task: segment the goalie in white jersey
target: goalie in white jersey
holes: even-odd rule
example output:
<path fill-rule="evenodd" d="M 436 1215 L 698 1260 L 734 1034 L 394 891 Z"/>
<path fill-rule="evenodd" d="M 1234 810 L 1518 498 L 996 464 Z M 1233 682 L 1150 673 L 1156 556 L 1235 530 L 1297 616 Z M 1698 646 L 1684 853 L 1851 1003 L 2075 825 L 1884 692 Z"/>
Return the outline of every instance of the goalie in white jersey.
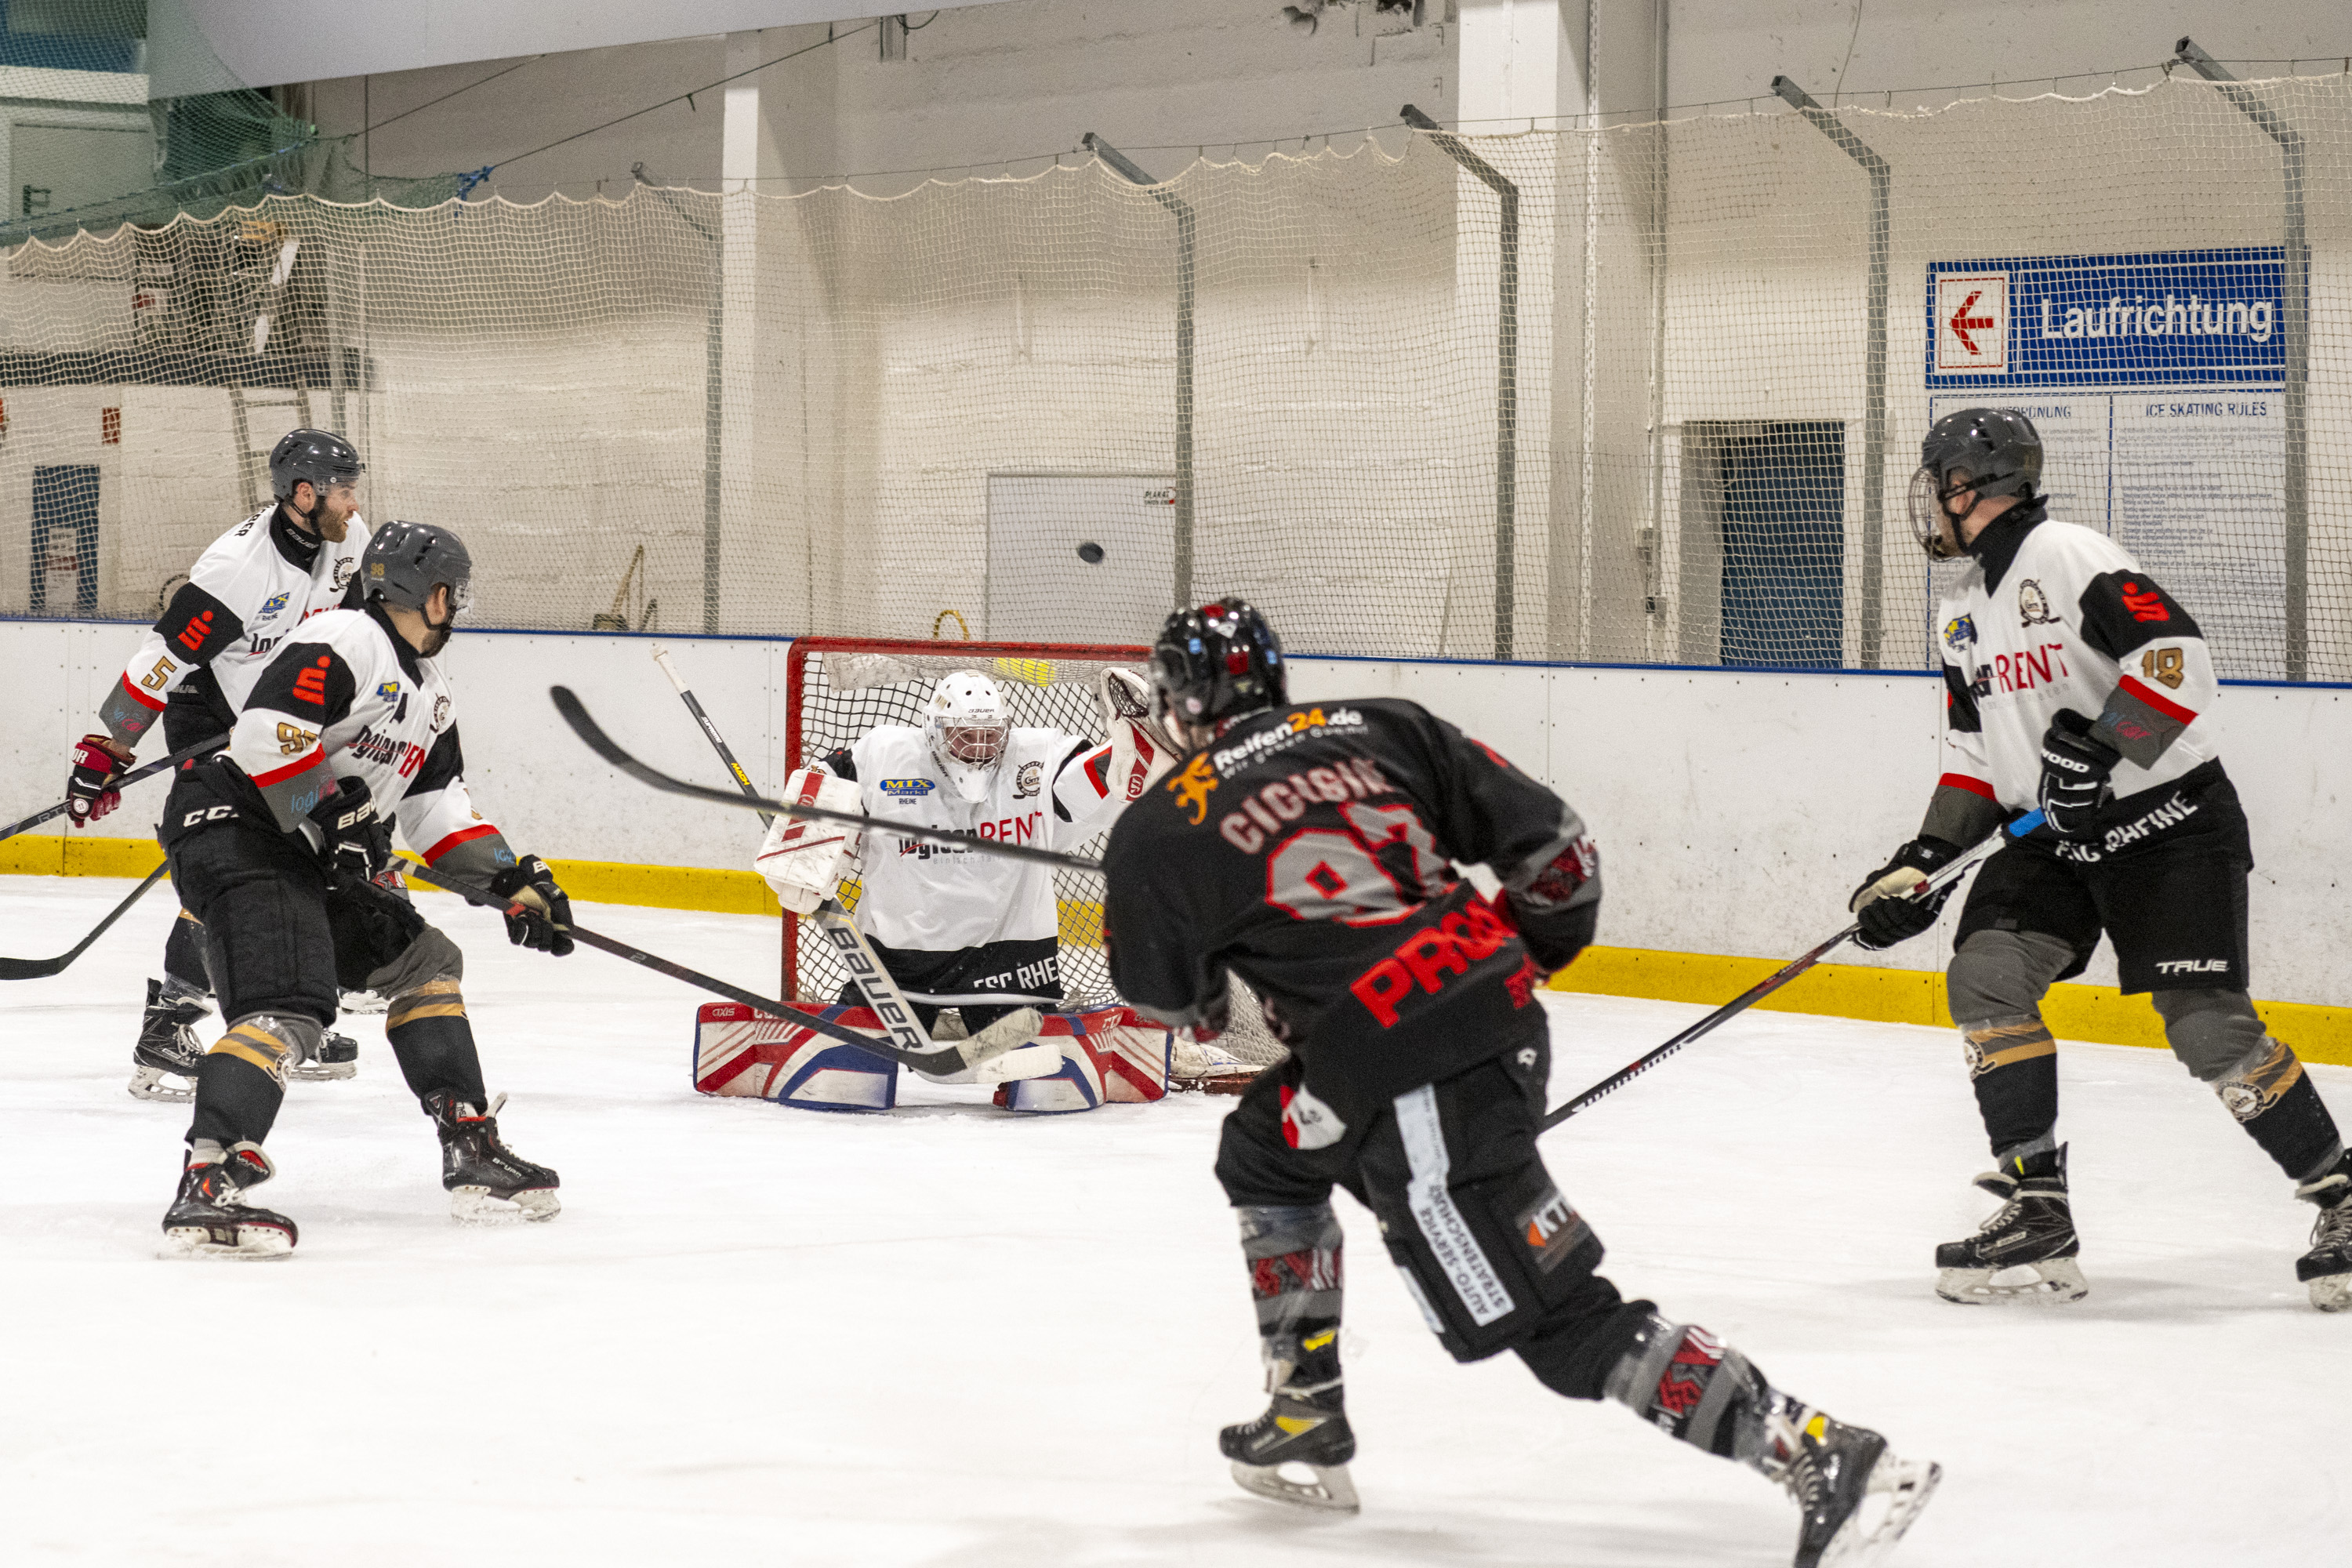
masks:
<path fill-rule="evenodd" d="M 1910 897 L 1928 875 L 2029 809 L 2041 808 L 2047 824 L 1988 858 L 1965 902 L 1948 976 L 1948 1008 L 1963 1032 L 1967 1067 L 1998 1167 L 1977 1182 L 2006 1203 L 1975 1237 L 1937 1247 L 1938 1294 L 1958 1303 L 2075 1300 L 2085 1294 L 2057 1122 L 2056 1045 L 2038 1008 L 2050 985 L 2081 973 L 2104 934 L 2114 942 L 2123 992 L 2149 994 L 2175 1053 L 2321 1213 L 2296 1273 L 2322 1310 L 2352 1308 L 2352 1170 L 2333 1117 L 2290 1046 L 2270 1037 L 2249 995 L 2248 876 L 2253 863 L 2247 821 L 2221 763 L 2209 715 L 2220 692 L 2210 651 L 2192 615 L 2109 537 L 2044 515 L 2041 441 L 2029 418 L 2013 409 L 1969 408 L 1939 419 L 1925 440 L 1912 512 L 1929 555 L 1973 563 L 1937 613 L 1948 696 L 1949 759 L 1917 837 L 1865 879 L 1852 898 L 1864 947 L 1882 948 L 1927 931 L 1948 894 Z"/>
<path fill-rule="evenodd" d="M 1116 715 L 1148 712 L 1141 679 L 1116 669 L 1106 676 L 1106 700 L 1122 680 L 1131 686 L 1125 702 L 1113 701 L 1112 740 L 1098 743 L 1054 728 L 1013 725 L 1003 692 L 990 677 L 958 670 L 940 679 L 924 706 L 922 725 L 878 725 L 787 780 L 785 800 L 990 839 L 1067 851 L 1100 831 L 1168 765 L 1167 745 L 1150 722 Z M 856 923 L 928 1031 L 944 1007 L 955 1007 L 973 1033 L 1025 1005 L 1052 1008 L 1065 999 L 1058 954 L 1059 915 L 1053 872 L 1045 866 L 882 834 L 861 835 L 811 819 L 778 817 L 753 862 L 775 890 L 789 917 L 813 912 L 847 874 L 862 880 Z"/>

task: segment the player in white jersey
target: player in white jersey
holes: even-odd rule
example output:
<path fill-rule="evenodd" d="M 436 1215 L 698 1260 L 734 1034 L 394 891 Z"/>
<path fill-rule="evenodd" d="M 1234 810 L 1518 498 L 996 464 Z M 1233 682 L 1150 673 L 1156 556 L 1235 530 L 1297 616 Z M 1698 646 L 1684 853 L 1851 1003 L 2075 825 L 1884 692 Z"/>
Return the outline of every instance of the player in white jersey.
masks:
<path fill-rule="evenodd" d="M 121 799 L 112 781 L 131 763 L 140 741 L 161 721 L 168 752 L 226 733 L 276 647 L 303 621 L 342 605 L 369 534 L 357 510 L 362 462 L 348 442 L 330 432 L 299 428 L 278 441 L 270 457 L 273 502 L 217 538 L 200 556 L 100 705 L 98 730 L 78 742 L 68 784 L 69 817 L 78 826 L 106 816 Z M 165 944 L 163 979 L 150 979 L 129 1091 L 140 1099 L 188 1100 L 202 1054 L 193 1026 L 209 1012 L 201 931 L 184 907 Z M 357 1047 L 345 1037 L 331 1035 L 320 1062 L 305 1065 L 304 1077 L 350 1077 Z"/>
<path fill-rule="evenodd" d="M 558 1212 L 556 1173 L 517 1157 L 500 1142 L 461 994 L 462 953 L 407 900 L 377 882 L 390 860 L 390 818 L 431 865 L 486 886 L 527 911 L 508 918 L 511 940 L 562 955 L 571 951 L 569 902 L 541 859 L 516 854 L 470 801 L 450 688 L 436 659 L 469 597 L 470 561 L 459 539 L 445 529 L 392 521 L 372 538 L 360 567 L 362 607 L 326 613 L 287 641 L 254 685 L 225 753 L 181 765 L 161 829 L 175 884 L 205 928 L 210 970 L 231 1027 L 202 1061 L 180 1190 L 163 1224 L 173 1250 L 194 1255 L 282 1256 L 297 1239 L 292 1220 L 244 1202 L 244 1192 L 274 1173 L 262 1146 L 282 1102 L 286 1069 L 309 1055 L 335 1015 L 338 987 L 371 989 L 387 998 L 386 1041 L 439 1136 L 453 1215 L 463 1220 L 547 1219 Z"/>
<path fill-rule="evenodd" d="M 940 679 L 925 705 L 922 726 L 880 725 L 788 779 L 785 799 L 990 839 L 1069 850 L 1104 828 L 1169 763 L 1156 727 L 1114 717 L 1114 740 L 1098 744 L 1054 728 L 1012 725 L 1003 689 L 979 671 L 955 671 Z M 1052 869 L 1044 866 L 885 835 L 866 836 L 861 856 L 855 836 L 811 820 L 779 817 L 753 861 L 793 916 L 813 911 L 853 866 L 863 882 L 856 922 L 928 1030 L 950 1005 L 974 1033 L 1024 1005 L 1054 1006 L 1065 999 L 1058 956 L 1059 916 Z"/>
<path fill-rule="evenodd" d="M 2114 943 L 2124 993 L 2149 993 L 2173 1050 L 2321 1212 L 2297 1275 L 2322 1310 L 2352 1308 L 2352 1169 L 2332 1116 L 2292 1048 L 2269 1035 L 2249 995 L 2246 884 L 2253 863 L 2246 820 L 2220 760 L 2209 717 L 2219 691 L 2210 654 L 2191 614 L 2109 537 L 2044 515 L 2039 433 L 2017 410 L 1974 407 L 1944 417 L 1926 437 L 1912 515 L 1930 556 L 1972 563 L 1937 614 L 1948 698 L 1949 759 L 1918 836 L 1864 881 L 1852 899 L 1865 947 L 1881 948 L 1928 930 L 1943 900 L 1909 897 L 1928 875 L 2027 810 L 2041 808 L 2048 825 L 1989 858 L 1967 898 L 1948 975 L 1948 999 L 1997 1166 L 1977 1182 L 2005 1203 L 1974 1237 L 1937 1247 L 1940 1296 L 1960 1303 L 2077 1300 L 2085 1293 L 2066 1185 L 2066 1147 L 2058 1141 L 2056 1047 L 2038 1005 L 2051 985 L 2082 972 L 2104 932 Z"/>

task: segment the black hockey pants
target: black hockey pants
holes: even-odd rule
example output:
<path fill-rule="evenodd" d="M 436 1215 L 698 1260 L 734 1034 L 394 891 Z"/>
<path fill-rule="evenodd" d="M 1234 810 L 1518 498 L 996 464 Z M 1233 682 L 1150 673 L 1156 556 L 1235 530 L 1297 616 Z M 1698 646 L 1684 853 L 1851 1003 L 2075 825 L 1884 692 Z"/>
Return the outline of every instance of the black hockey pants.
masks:
<path fill-rule="evenodd" d="M 479 1063 L 458 991 L 464 961 L 453 943 L 399 895 L 362 881 L 329 885 L 319 862 L 286 837 L 236 819 L 180 837 L 169 848 L 173 878 L 184 904 L 204 926 L 206 961 L 224 1019 L 235 1025 L 256 1016 L 295 1018 L 324 1027 L 338 1016 L 337 987 L 379 990 L 391 1003 L 386 1038 L 418 1099 L 444 1089 L 478 1107 L 486 1102 Z M 283 1062 L 268 1068 L 237 1048 L 234 1028 L 207 1057 L 200 1074 L 192 1136 L 226 1144 L 266 1137 L 283 1096 Z"/>
<path fill-rule="evenodd" d="M 1307 1207 L 1326 1203 L 1333 1184 L 1341 1185 L 1378 1216 L 1386 1247 L 1428 1324 L 1457 1361 L 1477 1361 L 1510 1348 L 1547 1386 L 1569 1397 L 1598 1399 L 1607 1375 L 1651 1318 L 1653 1302 L 1624 1302 L 1613 1284 L 1597 1273 L 1603 1245 L 1555 1186 L 1535 1148 L 1549 1070 L 1549 1039 L 1538 1026 L 1524 1044 L 1443 1081 L 1412 1089 L 1320 1149 L 1294 1146 L 1298 1121 L 1286 1121 L 1285 1109 L 1305 1091 L 1297 1058 L 1260 1076 L 1224 1122 L 1215 1172 L 1235 1207 Z"/>

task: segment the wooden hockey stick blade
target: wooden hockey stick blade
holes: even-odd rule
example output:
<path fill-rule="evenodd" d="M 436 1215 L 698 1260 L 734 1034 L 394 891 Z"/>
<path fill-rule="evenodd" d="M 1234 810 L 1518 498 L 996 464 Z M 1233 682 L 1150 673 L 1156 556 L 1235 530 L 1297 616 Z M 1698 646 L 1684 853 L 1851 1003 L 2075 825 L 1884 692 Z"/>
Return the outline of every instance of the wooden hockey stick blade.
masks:
<path fill-rule="evenodd" d="M 0 981 L 23 980 L 53 976 L 69 966 L 153 887 L 165 875 L 169 865 L 159 865 L 71 950 L 58 957 L 39 960 L 0 958 Z"/>
<path fill-rule="evenodd" d="M 574 941 L 747 1005 L 760 1013 L 807 1027 L 813 1031 L 922 1070 L 935 1071 L 940 1064 L 930 1058 L 772 998 L 766 997 L 574 923 L 562 928 Z M 404 862 L 399 867 L 404 876 L 456 894 L 469 903 L 519 918 L 543 919 L 535 910 L 415 862 Z"/>
<path fill-rule="evenodd" d="M 1859 923 L 1849 926 L 1650 1052 L 1548 1113 L 1537 1131 L 1549 1131 L 1801 975 L 1838 946 L 1859 932 Z M 1948 886 L 1990 858 L 1990 852 L 1962 856 L 1921 883 L 1908 897 L 1916 899 Z M 2021 840 L 2044 825 L 2045 817 L 2038 809 L 2009 825 L 1998 837 L 2008 842 Z"/>
<path fill-rule="evenodd" d="M 222 747 L 227 742 L 227 735 L 218 735 L 171 753 L 124 774 L 114 782 L 113 789 L 117 791 L 161 772 L 166 771 L 187 760 Z M 0 830 L 0 841 L 12 837 L 66 813 L 71 805 L 70 800 L 58 803 Z"/>
<path fill-rule="evenodd" d="M 739 794 L 676 778 L 640 762 L 608 737 L 568 687 L 551 686 L 549 696 L 561 715 L 589 748 L 611 765 L 654 789 L 733 808 L 845 823 L 873 833 L 943 845 L 964 850 L 1063 868 L 1098 872 L 1103 868 L 1099 861 L 1003 841 L 873 818 L 859 813 L 838 812 L 806 805 L 791 804 L 754 795 Z"/>

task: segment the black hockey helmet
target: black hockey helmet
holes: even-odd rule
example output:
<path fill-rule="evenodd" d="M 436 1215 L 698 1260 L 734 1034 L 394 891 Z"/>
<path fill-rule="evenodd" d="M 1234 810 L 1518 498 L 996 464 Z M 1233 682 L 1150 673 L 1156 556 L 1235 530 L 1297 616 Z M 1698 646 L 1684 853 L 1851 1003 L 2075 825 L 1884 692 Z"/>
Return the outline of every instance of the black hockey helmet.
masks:
<path fill-rule="evenodd" d="M 382 525 L 370 538 L 359 566 L 363 597 L 423 613 L 436 584 L 449 586 L 452 619 L 470 604 L 470 554 L 456 532 L 438 526 L 395 521 Z"/>
<path fill-rule="evenodd" d="M 277 443 L 270 455 L 269 468 L 273 497 L 282 501 L 290 499 L 297 484 L 308 480 L 320 495 L 337 484 L 354 484 L 365 469 L 354 448 L 342 437 L 331 432 L 305 427 L 290 431 Z"/>
<path fill-rule="evenodd" d="M 1286 702 L 1286 679 L 1278 638 L 1258 611 L 1241 597 L 1230 595 L 1215 603 L 1171 614 L 1152 649 L 1160 712 L 1189 724 L 1209 725 Z"/>
<path fill-rule="evenodd" d="M 2026 414 L 2012 408 L 1971 407 L 1938 418 L 1923 440 L 1921 466 L 1913 478 L 1909 512 L 1919 542 L 1931 557 L 1947 560 L 1961 553 L 1947 503 L 1958 495 L 1971 492 L 1979 497 L 2015 495 L 2031 501 L 2042 472 L 2043 451 L 2038 432 Z"/>

